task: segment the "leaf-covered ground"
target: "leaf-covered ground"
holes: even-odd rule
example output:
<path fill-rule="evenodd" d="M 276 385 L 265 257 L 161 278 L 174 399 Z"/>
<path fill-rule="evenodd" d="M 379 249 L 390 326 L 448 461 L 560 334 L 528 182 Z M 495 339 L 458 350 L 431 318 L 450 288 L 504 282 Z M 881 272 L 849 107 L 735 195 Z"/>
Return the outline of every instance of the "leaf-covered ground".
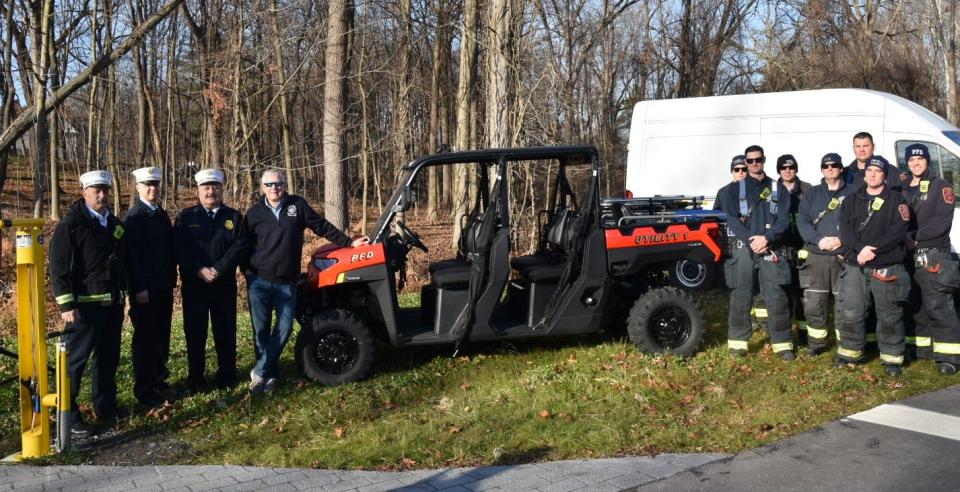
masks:
<path fill-rule="evenodd" d="M 118 379 L 122 403 L 133 410 L 109 444 L 55 458 L 59 462 L 236 464 L 338 468 L 390 469 L 502 463 L 669 452 L 736 452 L 783 438 L 875 405 L 954 384 L 957 379 L 938 376 L 930 362 L 911 365 L 899 381 L 885 378 L 877 360 L 858 368 L 831 368 L 829 354 L 785 364 L 770 352 L 763 334 L 755 334 L 748 359 L 730 359 L 725 348 L 725 295 L 718 293 L 700 297 L 709 316 L 707 348 L 689 359 L 642 355 L 619 333 L 539 343 L 477 345 L 454 359 L 447 348 L 400 350 L 382 348 L 372 376 L 367 381 L 326 389 L 300 378 L 290 349 L 283 358 L 281 387 L 272 396 L 250 395 L 245 386 L 187 397 L 150 412 L 137 408 L 132 397 L 128 326 L 125 332 L 124 355 Z M 15 384 L 0 388 L 0 451 L 8 455 L 19 447 Z M 248 370 L 253 361 L 248 317 L 241 317 L 238 338 L 241 370 Z M 182 381 L 186 371 L 182 334 L 177 324 L 171 361 L 172 381 Z M 0 379 L 16 369 L 10 360 L 1 360 Z M 211 347 L 208 368 L 216 367 Z"/>

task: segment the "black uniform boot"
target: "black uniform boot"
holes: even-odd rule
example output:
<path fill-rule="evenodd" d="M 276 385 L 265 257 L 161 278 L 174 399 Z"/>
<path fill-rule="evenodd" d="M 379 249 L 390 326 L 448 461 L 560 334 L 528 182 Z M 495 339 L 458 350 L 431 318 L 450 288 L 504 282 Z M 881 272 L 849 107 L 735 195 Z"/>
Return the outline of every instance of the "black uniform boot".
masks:
<path fill-rule="evenodd" d="M 956 374 L 958 369 L 956 365 L 948 362 L 937 362 L 937 368 L 938 372 L 943 375 L 951 375 Z"/>
<path fill-rule="evenodd" d="M 885 374 L 889 377 L 899 377 L 903 374 L 901 368 L 899 365 L 891 364 L 884 364 L 884 368 Z"/>

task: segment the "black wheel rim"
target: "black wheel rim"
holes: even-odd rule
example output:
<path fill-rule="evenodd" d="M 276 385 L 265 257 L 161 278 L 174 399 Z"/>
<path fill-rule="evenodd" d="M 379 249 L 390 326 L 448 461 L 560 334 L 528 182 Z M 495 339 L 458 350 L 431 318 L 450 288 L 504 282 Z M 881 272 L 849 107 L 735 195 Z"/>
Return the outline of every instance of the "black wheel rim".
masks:
<path fill-rule="evenodd" d="M 334 375 L 341 375 L 351 370 L 358 360 L 360 352 L 360 346 L 357 338 L 344 330 L 334 330 L 325 333 L 318 338 L 314 345 L 314 359 L 319 369 L 326 373 Z"/>
<path fill-rule="evenodd" d="M 682 284 L 689 287 L 697 286 L 702 283 L 706 275 L 706 268 L 702 263 L 686 260 L 682 260 L 676 264 L 676 272 L 679 279 Z"/>
<path fill-rule="evenodd" d="M 676 306 L 665 306 L 658 309 L 652 314 L 648 325 L 648 329 L 653 340 L 661 347 L 665 349 L 674 349 L 680 347 L 689 340 L 692 330 L 692 320 L 688 313 L 680 307 Z"/>

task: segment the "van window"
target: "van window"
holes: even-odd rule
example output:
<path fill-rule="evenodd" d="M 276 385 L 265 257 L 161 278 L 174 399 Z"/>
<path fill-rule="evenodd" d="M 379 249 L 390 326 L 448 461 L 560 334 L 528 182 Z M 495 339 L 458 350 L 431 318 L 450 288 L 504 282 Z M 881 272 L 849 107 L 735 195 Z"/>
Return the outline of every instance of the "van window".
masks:
<path fill-rule="evenodd" d="M 945 131 L 942 133 L 952 141 L 958 145 L 960 145 L 960 132 L 956 131 Z"/>
<path fill-rule="evenodd" d="M 923 141 L 901 140 L 896 143 L 898 167 L 909 174 L 909 170 L 904 159 L 905 148 L 914 143 L 920 143 L 927 146 L 931 155 L 931 161 L 929 164 L 931 168 L 939 171 L 939 175 L 946 180 L 951 183 L 955 193 L 960 193 L 960 161 L 960 157 L 939 145 L 935 143 Z M 960 135 L 954 135 L 951 139 L 960 138 Z M 957 132 L 944 132 L 944 134 L 952 133 L 956 134 Z"/>

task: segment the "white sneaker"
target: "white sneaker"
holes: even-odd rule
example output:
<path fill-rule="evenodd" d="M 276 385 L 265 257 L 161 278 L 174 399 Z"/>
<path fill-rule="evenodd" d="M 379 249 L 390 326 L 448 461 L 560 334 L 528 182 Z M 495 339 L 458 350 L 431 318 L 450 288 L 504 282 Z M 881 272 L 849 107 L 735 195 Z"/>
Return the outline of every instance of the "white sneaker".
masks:
<path fill-rule="evenodd" d="M 266 393 L 273 393 L 276 388 L 277 382 L 277 378 L 268 378 L 263 385 L 262 391 Z"/>
<path fill-rule="evenodd" d="M 250 374 L 251 381 L 249 384 L 249 391 L 256 393 L 261 393 L 264 391 L 265 381 L 263 378 L 256 374 L 255 369 L 251 369 Z"/>

